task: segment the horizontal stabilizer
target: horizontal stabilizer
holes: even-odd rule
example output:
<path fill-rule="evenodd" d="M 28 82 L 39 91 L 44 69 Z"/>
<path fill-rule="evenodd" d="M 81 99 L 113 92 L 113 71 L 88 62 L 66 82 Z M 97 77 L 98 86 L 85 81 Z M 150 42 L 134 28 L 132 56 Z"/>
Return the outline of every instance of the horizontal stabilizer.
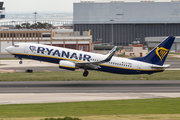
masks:
<path fill-rule="evenodd" d="M 161 66 L 157 65 L 153 65 L 151 66 L 152 68 L 163 69 L 170 67 L 170 64 L 168 64 Z"/>

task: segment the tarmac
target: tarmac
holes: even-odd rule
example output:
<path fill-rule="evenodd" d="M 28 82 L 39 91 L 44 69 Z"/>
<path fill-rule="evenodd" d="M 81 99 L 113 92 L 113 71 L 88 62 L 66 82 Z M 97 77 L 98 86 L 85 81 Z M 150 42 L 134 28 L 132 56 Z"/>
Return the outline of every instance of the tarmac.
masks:
<path fill-rule="evenodd" d="M 54 71 L 62 71 L 62 69 L 59 69 L 59 68 L 58 64 L 49 63 L 47 62 L 43 62 L 32 60 L 23 60 L 23 63 L 21 64 L 19 64 L 19 60 L 0 60 L 0 64 L 3 64 L 0 67 L 0 73 L 13 72 L 23 72 L 28 69 L 31 69 L 35 71 L 49 71 L 47 70 Z M 53 69 L 55 70 L 52 70 Z"/>
<path fill-rule="evenodd" d="M 67 92 L 61 93 L 32 93 L 23 93 L 23 90 L 22 93 L 0 93 L 0 104 L 16 104 L 35 103 L 45 103 L 64 102 L 70 102 L 89 101 L 93 101 L 112 100 L 133 99 L 143 99 L 162 98 L 175 98 L 180 97 L 180 92 L 170 92 L 172 93 L 166 92 L 153 92 L 153 93 L 145 91 L 143 92 L 129 92 L 127 93 L 126 91 L 117 93 L 118 92 L 107 93 L 102 90 L 101 93 L 97 92 L 93 93 L 84 92 L 80 93 L 65 93 Z M 43 68 L 41 69 L 48 68 L 55 68 L 59 69 L 57 64 L 48 63 L 46 62 L 42 62 L 31 60 L 23 60 L 23 64 L 19 64 L 19 60 L 0 60 L 0 64 L 4 64 L 0 66 L 0 72 L 21 72 L 25 70 L 16 70 L 13 68 L 32 68 L 30 67 L 39 68 Z M 175 69 L 179 70 L 180 67 L 176 67 L 180 65 L 178 60 L 178 62 L 175 64 L 174 65 Z M 11 87 L 9 87 L 9 89 L 13 88 L 13 86 Z M 2 83 L 4 82 L 0 82 L 0 86 Z M 99 87 L 100 90 L 103 87 Z M 146 88 L 146 86 L 143 87 Z M 174 68 L 169 68 L 172 69 Z M 103 85 L 103 80 L 102 83 Z"/>
<path fill-rule="evenodd" d="M 32 60 L 23 60 L 23 63 L 21 64 L 19 64 L 19 60 L 0 60 L 0 64 L 5 64 L 1 66 L 0 67 L 1 68 L 6 68 L 21 67 L 43 67 L 54 66 L 58 67 L 58 64 L 49 63 L 47 62 L 43 62 Z"/>

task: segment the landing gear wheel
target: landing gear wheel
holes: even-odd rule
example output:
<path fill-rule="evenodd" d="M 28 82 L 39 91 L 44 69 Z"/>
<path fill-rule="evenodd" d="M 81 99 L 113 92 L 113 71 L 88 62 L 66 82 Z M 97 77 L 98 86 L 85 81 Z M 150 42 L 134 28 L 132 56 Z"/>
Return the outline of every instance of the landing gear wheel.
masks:
<path fill-rule="evenodd" d="M 22 64 L 24 62 L 20 61 L 19 60 L 19 64 Z"/>
<path fill-rule="evenodd" d="M 84 71 L 83 76 L 86 77 L 88 76 L 89 72 L 88 71 Z"/>

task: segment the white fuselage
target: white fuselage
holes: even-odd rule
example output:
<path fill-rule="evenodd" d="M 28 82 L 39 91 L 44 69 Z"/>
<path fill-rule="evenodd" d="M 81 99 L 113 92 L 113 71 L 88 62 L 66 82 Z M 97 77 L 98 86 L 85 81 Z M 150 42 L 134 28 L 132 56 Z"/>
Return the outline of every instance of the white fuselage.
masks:
<path fill-rule="evenodd" d="M 87 52 L 76 50 L 58 47 L 51 46 L 38 44 L 28 43 L 21 43 L 10 47 L 6 48 L 7 51 L 19 58 L 27 58 L 41 61 L 45 61 L 59 64 L 59 61 L 62 60 L 66 60 L 74 63 L 81 62 L 93 62 L 100 61 L 106 59 L 107 55 L 104 55 L 95 53 Z M 148 63 L 130 59 L 118 57 L 112 57 L 112 59 L 108 62 L 100 64 L 98 65 L 100 66 L 97 70 L 108 72 L 123 74 L 150 74 L 156 72 L 160 72 L 164 70 L 165 69 L 162 69 L 152 68 L 153 64 Z"/>

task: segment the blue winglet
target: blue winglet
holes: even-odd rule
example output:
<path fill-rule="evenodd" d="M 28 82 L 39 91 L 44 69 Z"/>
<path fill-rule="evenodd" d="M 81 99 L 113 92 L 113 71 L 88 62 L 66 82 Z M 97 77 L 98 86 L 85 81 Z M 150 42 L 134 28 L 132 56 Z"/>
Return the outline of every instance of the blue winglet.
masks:
<path fill-rule="evenodd" d="M 109 62 L 115 53 L 116 51 L 117 46 L 113 47 L 113 49 L 108 53 L 108 57 L 103 61 L 105 62 Z"/>

